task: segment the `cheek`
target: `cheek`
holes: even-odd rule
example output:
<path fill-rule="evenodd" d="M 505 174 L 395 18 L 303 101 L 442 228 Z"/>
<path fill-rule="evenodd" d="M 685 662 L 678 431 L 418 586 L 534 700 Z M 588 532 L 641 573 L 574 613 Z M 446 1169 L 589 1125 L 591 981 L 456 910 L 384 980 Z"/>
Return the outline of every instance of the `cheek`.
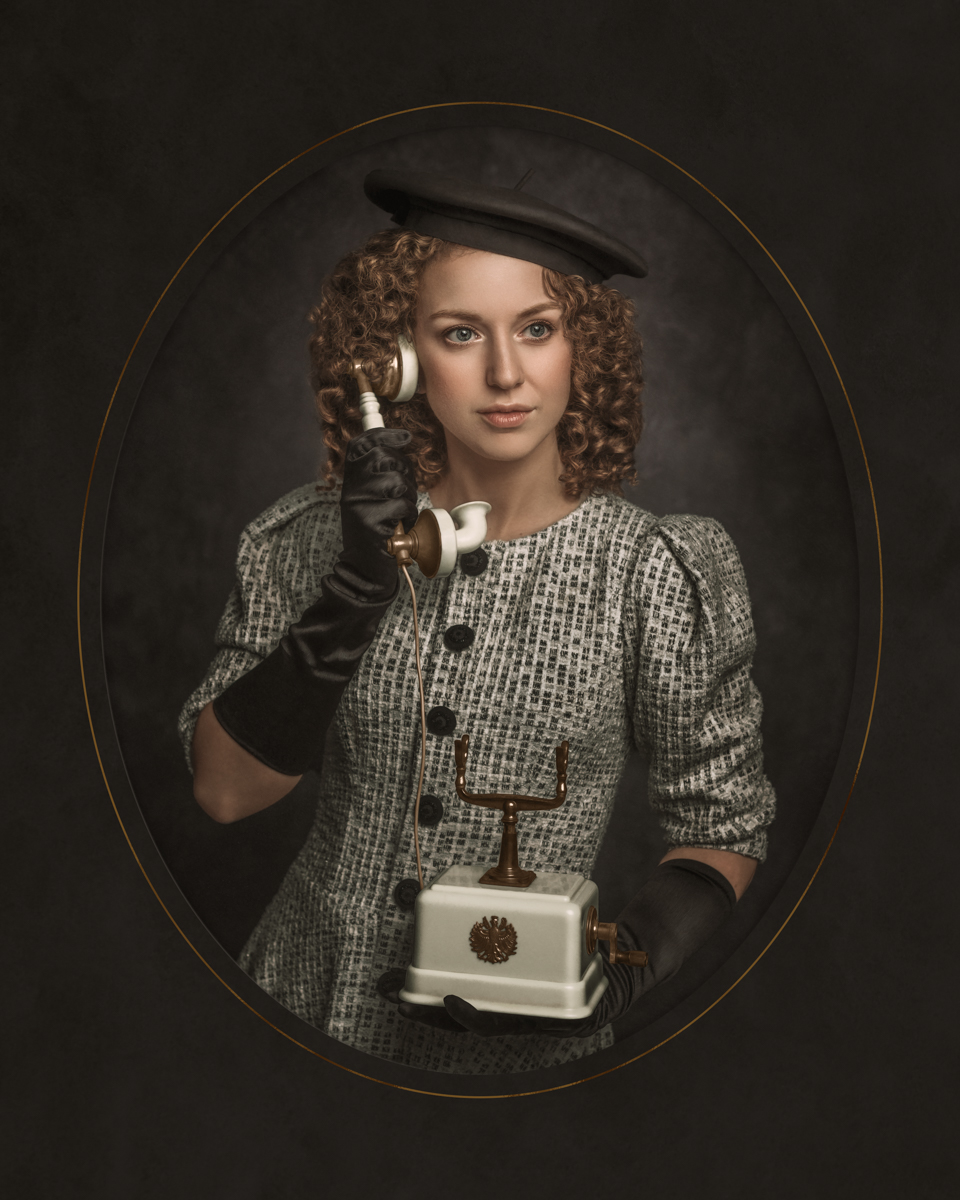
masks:
<path fill-rule="evenodd" d="M 568 348 L 565 353 L 561 355 L 551 364 L 547 379 L 547 383 L 552 396 L 565 407 L 570 395 L 572 384 L 572 355 Z"/>
<path fill-rule="evenodd" d="M 421 377 L 427 405 L 442 425 L 446 426 L 457 417 L 458 399 L 463 393 L 462 382 L 459 378 L 455 363 L 440 358 L 434 359 L 427 356 L 420 359 Z"/>
<path fill-rule="evenodd" d="M 460 359 L 444 355 L 432 356 L 428 355 L 421 359 L 421 373 L 426 392 L 431 401 L 444 406 L 452 405 L 469 393 L 473 377 L 467 357 Z"/>

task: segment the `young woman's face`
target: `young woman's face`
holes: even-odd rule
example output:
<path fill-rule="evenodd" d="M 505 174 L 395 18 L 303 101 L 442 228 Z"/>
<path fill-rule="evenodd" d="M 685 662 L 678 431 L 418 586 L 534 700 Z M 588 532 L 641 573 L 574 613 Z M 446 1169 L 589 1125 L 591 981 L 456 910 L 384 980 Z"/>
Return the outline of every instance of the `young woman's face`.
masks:
<path fill-rule="evenodd" d="M 428 404 L 444 428 L 449 443 L 452 438 L 481 457 L 504 461 L 523 459 L 550 438 L 555 445 L 555 429 L 566 408 L 570 394 L 572 353 L 562 331 L 560 306 L 544 289 L 542 268 L 536 264 L 483 251 L 465 250 L 448 254 L 426 265 L 419 292 L 416 328 L 416 348 Z"/>

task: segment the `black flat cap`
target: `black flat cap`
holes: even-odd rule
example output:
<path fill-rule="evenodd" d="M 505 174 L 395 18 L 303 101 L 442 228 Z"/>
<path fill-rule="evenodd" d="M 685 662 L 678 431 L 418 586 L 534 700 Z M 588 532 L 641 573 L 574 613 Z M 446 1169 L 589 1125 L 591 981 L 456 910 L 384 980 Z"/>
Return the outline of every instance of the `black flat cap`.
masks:
<path fill-rule="evenodd" d="M 529 261 L 565 274 L 580 275 L 589 283 L 598 283 L 617 273 L 642 278 L 648 273 L 646 263 L 633 249 L 593 225 L 524 191 L 490 186 L 438 174 L 408 171 L 374 170 L 364 180 L 365 195 L 403 227 L 464 246 Z"/>

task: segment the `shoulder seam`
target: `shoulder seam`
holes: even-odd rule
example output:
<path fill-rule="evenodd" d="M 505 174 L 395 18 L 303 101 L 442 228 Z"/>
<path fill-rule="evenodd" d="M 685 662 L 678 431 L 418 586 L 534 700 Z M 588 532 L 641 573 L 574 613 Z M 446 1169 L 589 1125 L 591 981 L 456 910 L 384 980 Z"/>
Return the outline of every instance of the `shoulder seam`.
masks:
<path fill-rule="evenodd" d="M 338 499 L 335 493 L 321 493 L 316 491 L 316 484 L 312 483 L 296 488 L 279 499 L 250 522 L 243 530 L 243 537 L 256 540 L 283 528 L 312 509 L 326 505 Z"/>

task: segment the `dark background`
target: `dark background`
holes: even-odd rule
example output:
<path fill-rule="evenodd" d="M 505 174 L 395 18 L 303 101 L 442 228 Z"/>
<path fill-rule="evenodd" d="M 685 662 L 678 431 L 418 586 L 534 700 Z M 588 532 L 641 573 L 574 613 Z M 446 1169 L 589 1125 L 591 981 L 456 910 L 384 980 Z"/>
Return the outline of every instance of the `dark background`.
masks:
<path fill-rule="evenodd" d="M 6 57 L 10 141 L 5 236 L 19 252 L 17 274 L 6 273 L 7 397 L 4 497 L 8 752 L 4 883 L 18 935 L 10 954 L 7 1030 L 16 1052 L 5 1074 L 13 1105 L 11 1175 L 21 1195 L 286 1196 L 329 1187 L 368 1192 L 382 1176 L 395 1196 L 434 1195 L 469 1176 L 463 1196 L 507 1183 L 570 1196 L 601 1186 L 651 1187 L 664 1195 L 951 1195 L 953 1122 L 952 783 L 947 759 L 956 650 L 948 622 L 948 586 L 956 580 L 953 476 L 956 430 L 946 373 L 956 366 L 957 307 L 951 293 L 954 100 L 945 82 L 952 34 L 945 5 L 927 4 L 911 15 L 869 7 L 736 5 L 727 13 L 699 4 L 452 8 L 412 5 L 358 28 L 355 13 L 324 8 L 101 7 L 95 15 L 62 4 L 19 9 Z M 883 539 L 886 594 L 884 660 L 869 746 L 840 834 L 804 902 L 757 968 L 700 1021 L 638 1062 L 571 1090 L 486 1102 L 412 1095 L 338 1071 L 258 1020 L 195 957 L 149 890 L 112 811 L 89 734 L 78 672 L 72 591 L 87 477 L 114 382 L 151 307 L 195 242 L 245 191 L 293 155 L 352 124 L 414 105 L 478 98 L 548 106 L 616 127 L 669 156 L 720 196 L 768 246 L 814 314 L 851 393 L 873 473 Z M 191 912 L 157 876 L 161 898 L 185 929 Z M 679 1027 L 671 1015 L 645 1030 L 644 1051 Z M 207 551 L 214 558 L 234 536 L 214 523 Z M 152 872 L 157 852 L 135 831 L 133 848 Z M 95 495 L 90 527 L 102 529 L 106 498 Z M 161 637 L 151 647 L 154 663 L 172 653 Z M 210 963 L 222 950 L 192 935 Z M 174 492 L 182 478 L 173 470 L 157 487 Z M 106 748 L 108 778 L 122 769 Z"/>

